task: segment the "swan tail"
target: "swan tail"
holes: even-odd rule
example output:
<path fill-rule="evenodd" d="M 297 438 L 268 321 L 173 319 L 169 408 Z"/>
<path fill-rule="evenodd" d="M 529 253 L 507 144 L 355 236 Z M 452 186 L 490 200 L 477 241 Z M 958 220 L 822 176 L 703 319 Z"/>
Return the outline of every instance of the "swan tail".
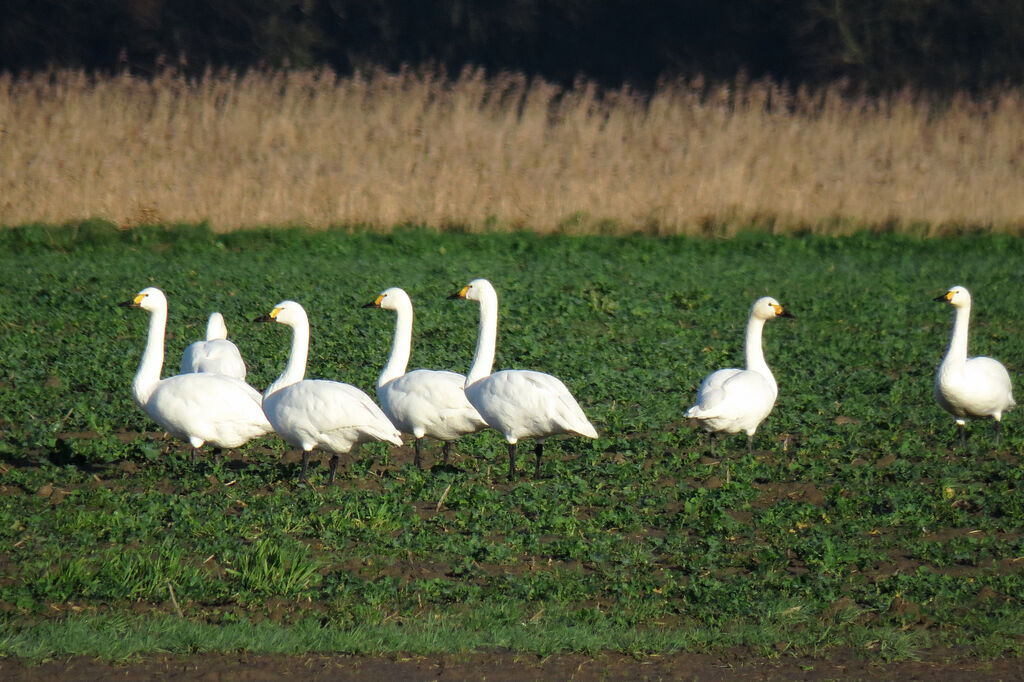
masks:
<path fill-rule="evenodd" d="M 401 434 L 398 430 L 394 429 L 390 432 L 384 431 L 375 436 L 379 440 L 384 441 L 397 446 L 402 446 L 403 442 L 401 436 Z"/>
<path fill-rule="evenodd" d="M 587 420 L 585 423 L 577 426 L 572 430 L 578 435 L 594 439 L 598 438 L 598 433 L 594 426 Z"/>

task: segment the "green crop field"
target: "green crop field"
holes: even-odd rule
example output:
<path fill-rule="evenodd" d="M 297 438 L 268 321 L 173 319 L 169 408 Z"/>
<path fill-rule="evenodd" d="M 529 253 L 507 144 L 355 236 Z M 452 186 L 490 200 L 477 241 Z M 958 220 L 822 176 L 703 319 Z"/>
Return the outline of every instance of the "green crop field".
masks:
<path fill-rule="evenodd" d="M 115 230 L 89 223 L 71 228 L 29 227 L 0 231 L 0 656 L 34 659 L 81 654 L 116 660 L 152 652 L 461 652 L 499 648 L 535 653 L 618 651 L 636 655 L 743 648 L 758 656 L 823 655 L 840 646 L 879 660 L 906 660 L 940 649 L 981 657 L 1020 656 L 1024 639 L 1024 512 L 1021 410 L 1009 412 L 998 450 L 990 423 L 972 422 L 967 450 L 960 449 L 953 420 L 932 398 L 932 379 L 949 337 L 953 310 L 931 299 L 958 283 L 974 293 L 970 352 L 998 357 L 1016 378 L 1024 364 L 1024 241 L 980 234 L 934 240 L 864 233 L 846 237 L 740 235 L 732 239 L 455 234 L 403 227 L 392 232 L 265 230 L 215 235 L 203 228 Z M 462 439 L 448 467 L 435 462 L 438 444 L 430 443 L 422 472 L 413 466 L 411 448 L 368 444 L 343 461 L 336 485 L 327 487 L 325 462 L 312 469 L 312 486 L 298 483 L 298 460 L 275 435 L 253 441 L 219 461 L 208 451 L 192 464 L 187 445 L 170 439 L 132 403 L 130 385 L 146 339 L 147 313 L 115 306 L 149 285 L 165 290 L 170 305 L 164 376 L 176 373 L 183 347 L 202 336 L 209 313 L 219 309 L 249 366 L 249 382 L 262 390 L 283 368 L 290 340 L 287 328 L 250 322 L 284 298 L 303 303 L 313 325 L 308 376 L 346 381 L 371 393 L 390 347 L 394 316 L 360 307 L 388 286 L 403 286 L 417 307 L 411 366 L 467 371 L 476 339 L 479 306 L 446 296 L 477 276 L 493 281 L 501 304 L 496 368 L 531 368 L 559 376 L 579 400 L 601 437 L 548 440 L 540 478 L 534 480 L 528 447 L 522 447 L 517 478 L 508 482 L 504 440 L 493 430 Z M 748 453 L 743 435 L 720 439 L 715 448 L 682 416 L 706 373 L 743 363 L 743 333 L 750 304 L 772 294 L 797 316 L 768 322 L 764 350 L 779 385 L 779 399 Z"/>

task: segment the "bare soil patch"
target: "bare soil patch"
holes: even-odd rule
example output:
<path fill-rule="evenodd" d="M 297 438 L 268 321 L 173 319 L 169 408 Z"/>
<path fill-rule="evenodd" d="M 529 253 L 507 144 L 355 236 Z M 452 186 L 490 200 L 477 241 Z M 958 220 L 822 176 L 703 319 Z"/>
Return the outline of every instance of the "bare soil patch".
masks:
<path fill-rule="evenodd" d="M 0 677 L 11 682 L 31 682 L 56 679 L 68 682 L 139 679 L 226 681 L 250 682 L 287 679 L 352 681 L 389 679 L 415 682 L 433 680 L 486 680 L 493 682 L 536 680 L 612 681 L 617 680 L 700 680 L 704 681 L 868 679 L 877 680 L 929 680 L 933 682 L 986 679 L 999 680 L 1024 679 L 1024 660 L 929 660 L 879 664 L 854 657 L 840 650 L 826 660 L 791 658 L 768 659 L 753 658 L 740 654 L 724 656 L 684 654 L 636 659 L 620 655 L 587 656 L 561 655 L 542 658 L 499 652 L 460 656 L 392 657 L 355 657 L 339 655 L 263 656 L 240 654 L 218 654 L 187 657 L 158 657 L 121 664 L 104 663 L 81 657 L 29 666 L 13 660 L 0 660 Z"/>

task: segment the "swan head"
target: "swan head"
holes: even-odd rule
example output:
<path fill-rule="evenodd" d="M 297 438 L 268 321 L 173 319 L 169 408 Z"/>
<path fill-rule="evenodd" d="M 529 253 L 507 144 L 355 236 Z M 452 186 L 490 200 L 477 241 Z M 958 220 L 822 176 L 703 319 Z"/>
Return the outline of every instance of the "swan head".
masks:
<path fill-rule="evenodd" d="M 210 315 L 206 331 L 205 340 L 210 341 L 220 339 L 226 339 L 228 334 L 225 322 L 222 313 L 215 312 Z"/>
<path fill-rule="evenodd" d="M 295 326 L 302 323 L 308 324 L 308 319 L 304 308 L 297 302 L 288 300 L 278 303 L 268 314 L 257 318 L 253 321 L 260 322 L 266 322 L 273 321 L 290 326 Z"/>
<path fill-rule="evenodd" d="M 464 299 L 474 301 L 481 301 L 491 297 L 496 298 L 496 292 L 492 284 L 486 279 L 481 278 L 473 280 L 457 292 L 447 297 L 450 299 Z"/>
<path fill-rule="evenodd" d="M 394 287 L 386 289 L 382 292 L 371 302 L 363 305 L 364 308 L 379 308 L 387 310 L 397 310 L 404 307 L 411 307 L 411 301 L 407 293 L 402 289 L 398 287 Z"/>
<path fill-rule="evenodd" d="M 165 295 L 160 289 L 153 287 L 149 287 L 140 291 L 133 299 L 119 303 L 120 307 L 140 308 L 149 312 L 160 309 L 167 309 L 167 300 Z"/>
<path fill-rule="evenodd" d="M 772 319 L 778 317 L 784 317 L 793 318 L 794 316 L 787 310 L 775 299 L 771 297 L 762 297 L 753 304 L 751 311 L 751 315 L 756 318 L 766 320 Z"/>
<path fill-rule="evenodd" d="M 944 294 L 933 299 L 938 302 L 946 302 L 957 308 L 961 308 L 970 305 L 971 301 L 971 297 L 967 289 L 961 285 L 957 285 L 952 287 Z"/>

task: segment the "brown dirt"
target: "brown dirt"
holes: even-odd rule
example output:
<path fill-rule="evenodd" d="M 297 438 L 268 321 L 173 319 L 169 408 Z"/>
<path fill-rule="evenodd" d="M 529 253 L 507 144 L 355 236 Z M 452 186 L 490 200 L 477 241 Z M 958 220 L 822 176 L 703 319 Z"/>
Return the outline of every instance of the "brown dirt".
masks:
<path fill-rule="evenodd" d="M 340 655 L 267 656 L 242 653 L 149 657 L 121 664 L 102 663 L 81 656 L 32 665 L 0 657 L 0 681 L 42 682 L 57 678 L 63 682 L 133 679 L 254 681 L 287 679 L 318 680 L 487 680 L 494 682 L 529 680 L 863 680 L 928 680 L 934 682 L 953 680 L 1024 680 L 1024 659 L 977 660 L 961 658 L 957 651 L 927 651 L 923 660 L 894 663 L 876 663 L 848 650 L 833 650 L 824 658 L 795 658 L 780 651 L 774 659 L 747 650 L 721 654 L 677 654 L 636 659 L 616 654 L 589 656 L 570 654 L 544 657 L 500 651 L 463 655 L 361 657 Z M 444 563 L 412 562 L 400 559 L 377 565 L 354 559 L 345 567 L 353 574 L 427 577 L 447 575 L 450 567 Z M 760 508 L 786 499 L 822 506 L 826 494 L 811 483 L 790 482 L 755 485 L 761 491 L 753 506 Z M 87 485 L 124 486 L 123 475 L 135 473 L 138 463 L 127 461 L 98 468 Z M 885 575 L 916 570 L 921 563 L 914 557 L 891 550 L 888 561 L 864 570 L 866 574 Z M 378 477 L 412 460 L 412 447 L 392 450 L 390 465 L 374 464 L 371 477 L 358 484 L 379 487 Z M 47 483 L 37 490 L 27 491 L 15 486 L 0 485 L 0 495 L 39 495 L 58 505 L 68 491 Z M 911 626 L 927 627 L 929 621 L 919 605 L 900 599 L 891 608 Z M 283 602 L 271 604 L 271 613 L 257 616 L 287 623 L 293 613 L 301 615 L 312 607 Z M 523 556 L 515 563 L 480 567 L 490 574 L 536 569 L 533 557 Z M 425 519 L 448 513 L 436 500 L 413 503 L 416 513 Z M 974 532 L 969 529 L 937 529 L 925 539 L 940 542 Z M 690 480 L 695 487 L 714 487 L 723 483 L 717 475 L 704 480 Z M 1006 558 L 999 569 L 1008 573 L 1019 571 L 1018 558 Z M 987 588 L 978 592 L 978 602 L 1007 597 Z M 752 512 L 733 510 L 730 514 L 737 523 L 750 523 Z M 163 614 L 173 613 L 170 603 L 138 606 Z M 118 433 L 121 439 L 158 438 L 160 434 Z M 957 566 L 942 570 L 976 572 L 991 569 L 973 566 Z M 208 477 L 212 492 L 229 486 L 212 475 Z M 835 613 L 854 604 L 845 597 L 832 605 Z M 53 610 L 89 608 L 95 605 L 55 604 Z M 789 570 L 806 572 L 804 564 L 792 556 Z M 225 458 L 240 465 L 245 461 L 235 452 L 224 452 Z M 169 493 L 175 484 L 165 478 L 157 486 Z M 297 464 L 298 456 L 290 452 L 284 461 Z M 96 437 L 89 432 L 60 437 Z M 208 566 L 212 572 L 223 570 L 214 561 Z M 880 529 L 876 536 L 884 540 L 887 530 Z M 0 569 L 7 558 L 0 555 Z M 572 570 L 587 570 L 577 564 Z"/>
<path fill-rule="evenodd" d="M 143 679 L 254 682 L 264 680 L 298 679 L 307 680 L 486 680 L 490 682 L 537 680 L 611 681 L 616 680 L 699 680 L 706 681 L 781 680 L 926 680 L 937 682 L 957 680 L 1024 680 L 1024 660 L 941 660 L 875 664 L 838 651 L 827 660 L 787 658 L 770 659 L 686 654 L 636 659 L 620 655 L 597 656 L 565 655 L 539 657 L 499 652 L 466 656 L 386 657 L 355 657 L 339 655 L 312 655 L 295 657 L 236 654 L 153 658 L 122 664 L 101 663 L 83 657 L 28 666 L 14 660 L 0 660 L 0 680 L 32 682 L 57 679 L 66 682 Z"/>

